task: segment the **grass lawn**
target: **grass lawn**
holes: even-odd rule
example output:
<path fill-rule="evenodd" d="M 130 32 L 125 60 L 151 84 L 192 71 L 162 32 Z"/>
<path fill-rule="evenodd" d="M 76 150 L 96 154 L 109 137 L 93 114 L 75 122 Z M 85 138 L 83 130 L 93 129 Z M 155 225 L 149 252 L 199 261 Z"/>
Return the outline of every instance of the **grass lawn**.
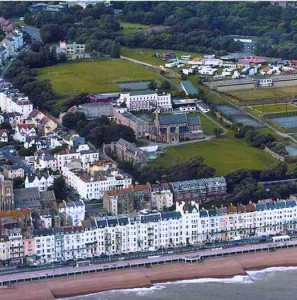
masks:
<path fill-rule="evenodd" d="M 120 22 L 120 26 L 123 28 L 124 34 L 125 35 L 129 35 L 134 32 L 140 30 L 146 29 L 150 27 L 149 25 L 145 25 L 136 23 L 122 22 Z"/>
<path fill-rule="evenodd" d="M 290 104 L 280 103 L 278 103 L 276 104 L 257 105 L 248 107 L 252 110 L 255 110 L 260 113 L 275 113 L 291 111 L 297 111 L 297 106 Z"/>
<path fill-rule="evenodd" d="M 204 114 L 200 113 L 191 113 L 191 115 L 198 115 L 201 121 L 203 130 L 206 136 L 207 135 L 214 135 L 214 129 L 218 127 L 215 123 L 208 119 Z"/>
<path fill-rule="evenodd" d="M 147 80 L 156 80 L 159 76 L 158 71 L 155 71 L 124 60 L 117 59 L 102 60 L 71 62 L 44 68 L 37 70 L 39 80 L 49 79 L 51 81 L 54 91 L 61 97 L 65 97 L 86 92 L 110 92 L 119 91 L 120 87 L 115 83 L 120 81 Z"/>
<path fill-rule="evenodd" d="M 122 47 L 121 51 L 121 55 L 137 60 L 148 63 L 155 66 L 164 65 L 167 61 L 163 61 L 159 58 L 154 57 L 152 56 L 156 53 L 160 53 L 161 54 L 169 50 L 164 49 L 157 49 L 137 48 L 132 48 Z M 179 51 L 175 51 L 173 52 L 179 56 L 184 55 L 190 55 L 193 57 L 199 57 L 203 56 L 202 54 L 191 52 Z"/>
<path fill-rule="evenodd" d="M 264 169 L 269 167 L 276 162 L 270 155 L 256 148 L 251 147 L 243 140 L 234 138 L 232 130 L 227 134 L 219 138 L 215 138 L 209 141 L 198 142 L 196 143 L 191 143 L 179 146 L 166 148 L 165 154 L 154 161 L 154 164 L 160 166 L 169 167 L 176 163 L 183 162 L 194 156 L 203 156 L 206 164 L 216 169 L 216 175 L 223 175 L 242 168 L 249 169 Z"/>
<path fill-rule="evenodd" d="M 239 98 L 243 100 L 252 100 L 270 98 L 278 97 L 293 96 L 297 95 L 297 86 L 290 86 L 292 87 L 287 87 L 267 88 L 254 89 L 238 91 L 227 92 L 230 94 Z"/>

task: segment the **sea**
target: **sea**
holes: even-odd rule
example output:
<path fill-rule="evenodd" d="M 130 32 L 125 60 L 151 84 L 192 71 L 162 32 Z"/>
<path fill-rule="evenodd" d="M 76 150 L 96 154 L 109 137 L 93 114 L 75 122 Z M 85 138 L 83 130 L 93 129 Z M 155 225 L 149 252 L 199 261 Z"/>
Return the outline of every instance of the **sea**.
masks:
<path fill-rule="evenodd" d="M 297 267 L 286 267 L 282 268 L 270 268 L 259 271 L 251 271 L 247 272 L 247 276 L 237 276 L 227 279 L 205 279 L 187 280 L 175 282 L 156 284 L 150 288 L 143 288 L 119 290 L 109 291 L 96 294 L 66 298 L 70 300 L 139 300 L 190 300 L 194 299 L 201 300 L 290 300 L 297 300 Z"/>

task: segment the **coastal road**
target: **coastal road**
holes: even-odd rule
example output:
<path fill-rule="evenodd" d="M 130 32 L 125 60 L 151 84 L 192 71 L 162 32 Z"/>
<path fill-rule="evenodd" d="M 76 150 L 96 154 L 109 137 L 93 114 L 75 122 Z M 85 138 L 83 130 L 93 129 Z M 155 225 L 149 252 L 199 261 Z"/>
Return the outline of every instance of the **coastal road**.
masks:
<path fill-rule="evenodd" d="M 229 248 L 216 248 L 197 251 L 189 254 L 180 254 L 153 256 L 145 258 L 130 260 L 124 260 L 113 262 L 109 262 L 76 267 L 72 266 L 54 269 L 48 269 L 35 271 L 23 272 L 13 274 L 1 275 L 0 280 L 0 287 L 5 282 L 16 280 L 21 281 L 44 278 L 49 278 L 73 275 L 75 274 L 81 274 L 84 272 L 100 272 L 108 271 L 112 268 L 119 268 L 124 267 L 126 268 L 140 266 L 144 266 L 144 264 L 153 263 L 155 264 L 166 261 L 169 263 L 173 260 L 180 259 L 194 259 L 198 257 L 206 258 L 226 255 L 239 254 L 245 251 L 255 252 L 260 251 L 266 251 L 269 249 L 273 250 L 277 247 L 297 246 L 297 240 L 291 240 L 291 241 L 255 244 L 251 245 L 246 245 Z"/>

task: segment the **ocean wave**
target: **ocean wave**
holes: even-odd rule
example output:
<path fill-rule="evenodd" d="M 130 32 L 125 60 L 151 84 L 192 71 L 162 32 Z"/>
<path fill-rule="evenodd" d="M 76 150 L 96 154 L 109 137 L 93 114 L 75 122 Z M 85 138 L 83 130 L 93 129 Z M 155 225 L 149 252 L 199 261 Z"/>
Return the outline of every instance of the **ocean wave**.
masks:
<path fill-rule="evenodd" d="M 88 299 L 92 296 L 97 296 L 100 297 L 95 299 L 105 300 L 103 299 L 105 299 L 104 295 L 116 294 L 120 292 L 121 293 L 123 294 L 134 293 L 138 296 L 144 296 L 148 294 L 165 288 L 166 287 L 160 284 L 157 284 L 147 288 L 146 287 L 140 288 L 119 289 L 105 291 L 97 293 L 95 293 L 79 296 L 67 298 L 63 298 L 63 299 L 64 300 L 78 300 L 84 298 L 84 297 Z M 62 299 L 56 299 L 58 300 L 62 300 Z"/>
<path fill-rule="evenodd" d="M 119 291 L 122 293 L 136 293 L 138 296 L 145 295 L 148 293 L 154 292 L 158 290 L 164 289 L 166 287 L 162 284 L 155 284 L 152 286 L 147 288 L 145 287 L 141 288 L 137 288 L 123 289 L 107 291 L 107 293 L 116 293 Z"/>
<path fill-rule="evenodd" d="M 273 276 L 273 273 L 279 272 L 296 271 L 297 271 L 297 267 L 296 267 L 290 266 L 292 267 L 273 267 L 267 268 L 260 270 L 248 271 L 246 272 L 251 279 L 252 280 L 254 281 L 263 279 L 269 276 Z"/>
<path fill-rule="evenodd" d="M 199 279 L 181 280 L 173 282 L 168 282 L 162 283 L 162 285 L 181 284 L 186 284 L 213 283 L 241 283 L 243 284 L 250 283 L 254 282 L 249 278 L 251 277 L 244 275 L 243 277 L 242 275 L 238 275 L 230 278 L 203 278 Z M 155 284 L 156 286 L 160 284 Z"/>

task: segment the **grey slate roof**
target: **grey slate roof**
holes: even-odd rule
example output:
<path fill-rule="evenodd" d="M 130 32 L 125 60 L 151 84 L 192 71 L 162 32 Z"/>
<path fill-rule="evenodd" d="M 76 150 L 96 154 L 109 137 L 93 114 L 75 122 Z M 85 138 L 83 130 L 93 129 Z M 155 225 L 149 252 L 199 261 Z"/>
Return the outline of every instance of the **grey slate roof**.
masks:
<path fill-rule="evenodd" d="M 178 114 L 161 114 L 159 115 L 159 119 L 160 125 L 180 124 L 196 125 L 200 125 L 201 124 L 200 119 L 198 116 L 191 116 L 185 113 L 180 113 Z"/>
<path fill-rule="evenodd" d="M 44 191 L 40 193 L 41 197 L 41 201 L 56 201 L 56 198 L 53 190 L 47 190 L 49 191 Z"/>
<path fill-rule="evenodd" d="M 19 202 L 30 200 L 31 201 L 36 200 L 40 200 L 40 193 L 37 187 L 30 187 L 32 188 L 28 188 L 14 189 L 14 199 L 16 203 Z"/>

